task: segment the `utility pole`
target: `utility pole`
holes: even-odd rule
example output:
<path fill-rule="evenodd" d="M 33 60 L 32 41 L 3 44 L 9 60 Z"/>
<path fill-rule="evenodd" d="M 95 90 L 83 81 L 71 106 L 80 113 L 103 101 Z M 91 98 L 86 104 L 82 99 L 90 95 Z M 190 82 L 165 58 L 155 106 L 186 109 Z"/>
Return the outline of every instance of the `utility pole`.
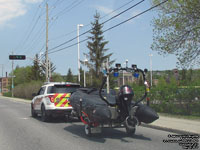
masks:
<path fill-rule="evenodd" d="M 14 68 L 13 70 L 14 66 L 14 60 L 12 60 L 12 85 L 11 89 L 12 93 L 12 98 L 14 95 L 14 90 L 13 92 L 14 88 L 14 70 L 13 72 Z M 13 51 L 12 54 L 13 56 Z"/>
<path fill-rule="evenodd" d="M 80 45 L 79 38 L 79 31 L 80 27 L 83 27 L 83 24 L 78 24 L 77 27 L 77 39 L 78 43 L 77 41 L 78 51 L 78 81 L 80 84 L 80 48 L 79 43 Z"/>
<path fill-rule="evenodd" d="M 46 3 L 46 82 L 49 82 L 49 66 L 48 53 L 48 3 Z"/>
<path fill-rule="evenodd" d="M 49 80 L 50 82 L 51 74 L 51 62 L 50 59 L 48 64 L 49 76 Z"/>
<path fill-rule="evenodd" d="M 125 80 L 124 71 L 124 69 L 122 73 L 123 73 L 123 86 L 125 84 Z M 126 59 L 125 66 L 126 64 L 126 70 L 128 67 L 128 59 Z"/>
<path fill-rule="evenodd" d="M 86 87 L 86 74 L 85 67 L 86 69 L 85 65 L 86 67 L 86 62 L 88 62 L 87 57 L 86 53 L 85 55 L 84 53 L 85 57 L 84 62 L 84 68 L 85 66 L 84 71 L 84 87 Z"/>
<path fill-rule="evenodd" d="M 150 82 L 151 86 L 152 88 L 152 79 L 153 81 L 152 76 L 152 58 L 153 54 L 149 54 L 150 58 L 150 72 L 151 84 Z"/>
<path fill-rule="evenodd" d="M 109 75 L 107 75 L 107 91 L 108 95 L 110 91 L 109 79 Z M 107 70 L 109 70 L 109 58 L 107 58 L 107 61 L 106 66 Z"/>
<path fill-rule="evenodd" d="M 2 68 L 2 79 L 3 77 L 4 65 L 5 64 L 1 64 Z"/>

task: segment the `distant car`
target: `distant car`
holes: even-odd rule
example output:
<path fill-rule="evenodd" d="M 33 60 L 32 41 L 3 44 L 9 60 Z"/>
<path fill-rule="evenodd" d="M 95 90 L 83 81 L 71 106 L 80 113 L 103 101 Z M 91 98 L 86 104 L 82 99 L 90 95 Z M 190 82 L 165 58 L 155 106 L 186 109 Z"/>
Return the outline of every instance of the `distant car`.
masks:
<path fill-rule="evenodd" d="M 68 100 L 73 92 L 75 92 L 80 86 L 80 85 L 76 83 L 64 82 L 49 82 L 51 83 L 47 83 L 42 86 L 37 94 L 33 94 L 34 98 L 32 99 L 31 106 L 31 111 L 32 117 L 37 117 L 38 114 L 41 114 L 41 120 L 45 122 L 46 120 L 47 122 L 49 118 L 55 116 L 63 116 L 70 115 L 72 110 L 73 109 Z"/>

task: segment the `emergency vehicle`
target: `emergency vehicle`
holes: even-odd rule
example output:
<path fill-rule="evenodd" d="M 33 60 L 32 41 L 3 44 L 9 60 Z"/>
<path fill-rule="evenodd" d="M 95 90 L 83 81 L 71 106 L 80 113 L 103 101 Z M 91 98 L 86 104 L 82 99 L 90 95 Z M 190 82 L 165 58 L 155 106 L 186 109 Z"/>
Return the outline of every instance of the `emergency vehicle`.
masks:
<path fill-rule="evenodd" d="M 37 117 L 39 113 L 40 115 L 41 113 L 41 120 L 45 122 L 49 120 L 51 117 L 56 116 L 63 116 L 70 115 L 73 109 L 68 100 L 73 92 L 75 92 L 80 86 L 80 85 L 76 83 L 64 82 L 48 82 L 50 83 L 45 83 L 40 89 L 37 94 L 33 94 L 34 98 L 32 99 L 31 106 L 31 113 L 32 117 Z"/>

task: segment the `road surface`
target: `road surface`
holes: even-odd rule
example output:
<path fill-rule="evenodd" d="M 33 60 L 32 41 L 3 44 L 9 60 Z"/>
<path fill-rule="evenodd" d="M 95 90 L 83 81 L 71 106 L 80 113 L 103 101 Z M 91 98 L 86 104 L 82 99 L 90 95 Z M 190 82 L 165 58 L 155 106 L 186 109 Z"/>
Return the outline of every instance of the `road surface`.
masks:
<path fill-rule="evenodd" d="M 87 137 L 84 132 L 84 127 L 82 123 L 77 121 L 68 121 L 61 119 L 57 119 L 52 121 L 48 123 L 41 122 L 40 117 L 36 118 L 37 119 L 31 117 L 30 108 L 30 103 L 28 103 L 12 100 L 6 99 L 1 97 L 0 100 L 0 150 L 171 150 L 173 149 L 178 150 L 183 148 L 176 143 L 163 143 L 163 140 L 168 139 L 168 135 L 173 133 L 162 131 L 144 127 L 138 127 L 136 131 L 136 135 L 132 137 L 128 137 L 125 132 L 125 129 L 104 129 L 101 134 L 97 134 L 93 137 Z"/>

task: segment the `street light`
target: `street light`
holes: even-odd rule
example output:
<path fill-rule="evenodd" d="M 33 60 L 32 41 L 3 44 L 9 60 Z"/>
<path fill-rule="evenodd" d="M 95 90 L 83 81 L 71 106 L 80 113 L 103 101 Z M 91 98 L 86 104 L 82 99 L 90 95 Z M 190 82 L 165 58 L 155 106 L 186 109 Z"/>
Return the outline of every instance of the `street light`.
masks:
<path fill-rule="evenodd" d="M 126 68 L 128 68 L 128 59 L 126 59 Z"/>
<path fill-rule="evenodd" d="M 151 84 L 151 88 L 152 86 L 152 79 L 153 81 L 152 76 L 152 58 L 153 54 L 149 54 L 150 58 L 150 72 Z"/>
<path fill-rule="evenodd" d="M 86 87 L 86 81 L 85 68 L 84 71 L 84 87 Z M 87 59 L 85 55 L 84 65 L 85 67 L 85 63 L 89 61 Z"/>
<path fill-rule="evenodd" d="M 125 80 L 124 77 L 125 79 L 124 74 L 124 70 L 122 71 L 123 79 L 123 85 L 125 84 Z M 124 66 L 125 64 L 127 69 L 128 67 L 128 60 L 127 58 L 125 63 L 124 61 Z"/>
<path fill-rule="evenodd" d="M 84 26 L 82 25 L 84 24 L 78 24 L 77 27 L 77 35 L 78 45 L 77 43 L 78 47 L 78 81 L 80 84 L 80 53 L 79 40 L 79 28 Z"/>

